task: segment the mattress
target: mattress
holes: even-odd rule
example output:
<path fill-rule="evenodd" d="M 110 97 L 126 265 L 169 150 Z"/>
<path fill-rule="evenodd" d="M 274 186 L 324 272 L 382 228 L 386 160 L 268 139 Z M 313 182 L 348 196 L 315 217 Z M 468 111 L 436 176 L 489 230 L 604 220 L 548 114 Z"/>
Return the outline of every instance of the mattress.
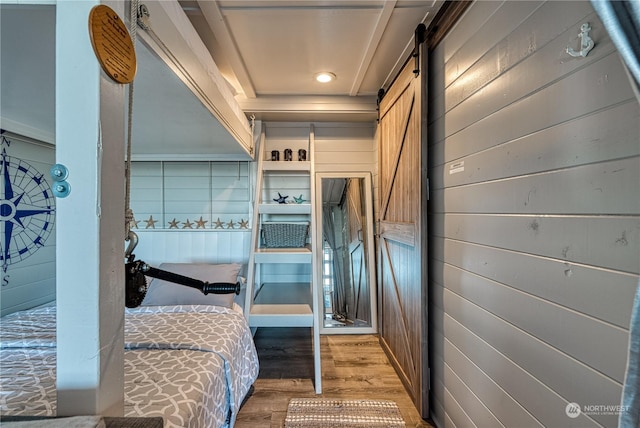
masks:
<path fill-rule="evenodd" d="M 242 313 L 237 310 L 214 306 L 195 305 L 191 306 L 149 306 L 125 310 L 125 392 L 125 416 L 162 416 L 166 427 L 232 427 L 241 403 L 258 375 L 258 361 L 250 330 Z M 56 365 L 55 306 L 16 313 L 0 318 L 0 415 L 52 416 L 56 414 L 56 394 L 55 385 Z"/>

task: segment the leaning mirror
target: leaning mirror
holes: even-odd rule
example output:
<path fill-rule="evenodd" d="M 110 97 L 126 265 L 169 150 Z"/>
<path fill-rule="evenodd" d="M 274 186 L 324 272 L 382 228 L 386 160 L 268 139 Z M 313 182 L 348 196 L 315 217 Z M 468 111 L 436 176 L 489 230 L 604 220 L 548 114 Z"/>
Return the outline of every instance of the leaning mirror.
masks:
<path fill-rule="evenodd" d="M 375 274 L 373 266 L 373 218 L 371 178 L 369 172 L 351 173 L 316 173 L 316 227 L 315 252 L 318 258 L 317 280 L 322 310 L 321 334 L 357 334 L 377 332 L 377 322 L 375 280 Z"/>

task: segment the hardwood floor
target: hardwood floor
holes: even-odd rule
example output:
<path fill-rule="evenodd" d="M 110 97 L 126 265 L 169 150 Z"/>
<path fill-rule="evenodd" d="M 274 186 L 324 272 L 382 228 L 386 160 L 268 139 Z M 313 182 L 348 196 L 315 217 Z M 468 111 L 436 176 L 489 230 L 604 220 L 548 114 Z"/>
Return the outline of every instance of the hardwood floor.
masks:
<path fill-rule="evenodd" d="M 399 407 L 407 427 L 434 427 L 420 417 L 399 379 L 380 346 L 376 335 L 322 335 L 321 341 L 323 394 L 317 396 L 314 390 L 313 379 L 314 375 L 311 330 L 307 328 L 259 328 L 254 336 L 260 362 L 260 373 L 253 393 L 239 412 L 235 428 L 278 428 L 283 426 L 288 403 L 291 398 L 316 397 L 351 399 L 382 399 L 395 401 Z"/>

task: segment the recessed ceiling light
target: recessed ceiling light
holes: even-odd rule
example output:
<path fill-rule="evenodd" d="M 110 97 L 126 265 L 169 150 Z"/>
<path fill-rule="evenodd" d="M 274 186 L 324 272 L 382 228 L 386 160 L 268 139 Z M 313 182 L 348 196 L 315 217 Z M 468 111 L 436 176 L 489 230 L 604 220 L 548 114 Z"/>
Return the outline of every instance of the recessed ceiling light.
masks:
<path fill-rule="evenodd" d="M 322 73 L 317 73 L 315 76 L 315 80 L 321 83 L 327 83 L 332 81 L 336 79 L 336 75 L 332 73 L 328 72 L 320 72 Z"/>

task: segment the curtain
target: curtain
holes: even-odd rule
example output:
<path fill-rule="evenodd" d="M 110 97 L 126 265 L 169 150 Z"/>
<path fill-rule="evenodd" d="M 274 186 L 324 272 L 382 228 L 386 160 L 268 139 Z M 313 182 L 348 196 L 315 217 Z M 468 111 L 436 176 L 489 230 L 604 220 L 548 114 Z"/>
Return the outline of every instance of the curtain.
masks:
<path fill-rule="evenodd" d="M 630 76 L 631 83 L 637 99 L 640 101 L 640 1 L 636 0 L 627 1 L 613 0 L 591 0 L 592 5 L 605 27 L 613 42 L 622 58 L 625 65 Z"/>
<path fill-rule="evenodd" d="M 630 325 L 627 367 L 623 387 L 620 413 L 619 414 L 619 428 L 635 428 L 640 427 L 640 284 L 639 282 L 634 301 Z"/>
<path fill-rule="evenodd" d="M 332 294 L 332 305 L 334 314 L 338 314 L 343 317 L 346 317 L 346 300 L 343 273 L 343 269 L 342 256 L 340 252 L 342 241 L 337 243 L 336 236 L 338 236 L 335 225 L 333 213 L 333 206 L 327 204 L 323 206 L 323 214 L 322 218 L 323 226 L 323 237 L 333 252 L 333 258 L 334 290 Z"/>
<path fill-rule="evenodd" d="M 590 0 L 593 6 L 622 58 L 628 72 L 631 85 L 638 100 L 640 103 L 640 1 L 636 0 L 629 1 L 609 0 Z M 639 282 L 634 302 L 630 323 L 627 365 L 621 400 L 621 407 L 619 415 L 619 428 L 635 428 L 640 427 L 640 284 Z"/>

